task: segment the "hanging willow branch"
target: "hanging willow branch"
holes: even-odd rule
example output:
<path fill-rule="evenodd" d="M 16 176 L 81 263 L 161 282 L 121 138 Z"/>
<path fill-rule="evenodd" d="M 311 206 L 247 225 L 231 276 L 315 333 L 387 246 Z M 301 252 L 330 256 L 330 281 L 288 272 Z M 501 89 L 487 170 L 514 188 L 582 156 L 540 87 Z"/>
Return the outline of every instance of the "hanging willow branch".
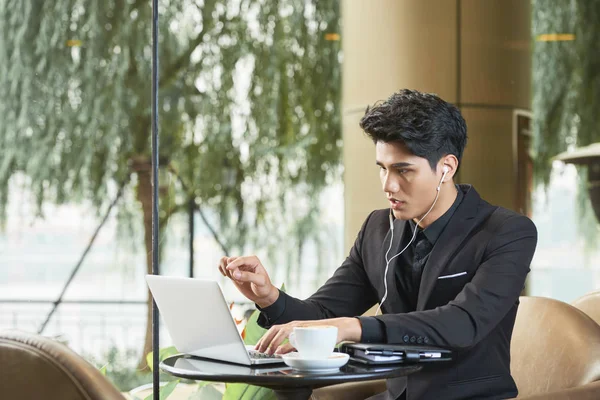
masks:
<path fill-rule="evenodd" d="M 600 1 L 578 0 L 565 1 L 543 0 L 533 0 L 532 5 L 533 75 L 533 131 L 534 137 L 533 146 L 535 165 L 534 171 L 537 182 L 546 185 L 549 180 L 551 169 L 551 158 L 571 148 L 585 146 L 600 140 L 600 70 Z M 547 40 L 547 34 L 560 33 L 565 40 Z"/>

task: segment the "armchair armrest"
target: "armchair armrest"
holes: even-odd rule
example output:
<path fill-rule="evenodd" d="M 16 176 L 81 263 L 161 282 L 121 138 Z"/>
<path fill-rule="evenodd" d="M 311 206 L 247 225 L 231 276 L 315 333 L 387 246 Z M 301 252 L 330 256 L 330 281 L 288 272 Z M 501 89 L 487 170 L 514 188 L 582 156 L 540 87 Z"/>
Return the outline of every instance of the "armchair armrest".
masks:
<path fill-rule="evenodd" d="M 600 381 L 595 381 L 585 385 L 553 392 L 522 397 L 518 396 L 518 400 L 593 400 L 600 399 Z"/>

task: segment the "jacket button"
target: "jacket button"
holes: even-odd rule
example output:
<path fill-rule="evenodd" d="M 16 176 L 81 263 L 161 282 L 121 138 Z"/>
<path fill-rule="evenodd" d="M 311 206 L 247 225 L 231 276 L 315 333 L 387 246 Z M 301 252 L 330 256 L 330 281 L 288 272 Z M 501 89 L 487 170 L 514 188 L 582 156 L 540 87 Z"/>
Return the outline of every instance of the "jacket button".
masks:
<path fill-rule="evenodd" d="M 416 337 L 414 336 L 413 335 L 410 339 L 411 344 L 412 343 L 415 343 L 416 341 Z"/>
<path fill-rule="evenodd" d="M 407 335 L 405 335 L 403 336 L 403 340 L 405 343 L 409 343 L 410 339 L 411 338 Z"/>

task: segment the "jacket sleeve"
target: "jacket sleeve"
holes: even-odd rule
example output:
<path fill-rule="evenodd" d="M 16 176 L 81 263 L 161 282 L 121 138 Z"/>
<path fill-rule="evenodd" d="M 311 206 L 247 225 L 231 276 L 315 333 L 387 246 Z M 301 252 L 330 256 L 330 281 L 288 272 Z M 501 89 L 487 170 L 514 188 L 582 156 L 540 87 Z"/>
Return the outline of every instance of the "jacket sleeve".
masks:
<path fill-rule="evenodd" d="M 505 316 L 517 301 L 525 282 L 537 242 L 537 231 L 532 221 L 524 216 L 515 215 L 505 220 L 488 244 L 483 259 L 471 281 L 467 283 L 455 299 L 444 305 L 431 310 L 417 311 L 404 314 L 387 314 L 376 317 L 384 324 L 388 343 L 404 343 L 411 337 L 423 338 L 423 342 L 456 350 L 467 349 L 475 345 L 487 335 Z"/>
<path fill-rule="evenodd" d="M 264 309 L 259 309 L 261 313 L 257 323 L 264 328 L 268 328 L 273 325 L 299 320 L 312 320 L 361 315 L 378 301 L 375 291 L 371 285 L 363 265 L 361 252 L 364 238 L 368 223 L 373 213 L 371 213 L 364 223 L 347 258 L 335 272 L 317 292 L 305 300 L 300 300 L 282 292 L 275 304 Z"/>

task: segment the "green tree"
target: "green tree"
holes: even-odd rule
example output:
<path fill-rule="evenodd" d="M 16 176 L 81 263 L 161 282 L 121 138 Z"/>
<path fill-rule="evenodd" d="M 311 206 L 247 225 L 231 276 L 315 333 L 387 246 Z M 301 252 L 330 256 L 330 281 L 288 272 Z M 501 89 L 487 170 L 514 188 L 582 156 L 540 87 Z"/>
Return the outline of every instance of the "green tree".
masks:
<path fill-rule="evenodd" d="M 161 189 L 161 228 L 173 214 L 193 201 L 225 253 L 242 252 L 245 246 L 259 244 L 272 250 L 282 246 L 277 236 L 288 231 L 294 234 L 291 244 L 301 249 L 305 240 L 319 240 L 318 223 L 319 193 L 340 174 L 340 46 L 338 36 L 339 1 L 295 0 L 160 0 L 160 135 L 161 185 L 167 177 L 177 183 Z M 99 210 L 110 202 L 109 189 L 114 183 L 135 191 L 143 219 L 147 267 L 151 270 L 151 173 L 150 169 L 151 9 L 149 0 L 112 0 L 93 2 L 81 0 L 58 0 L 51 2 L 0 0 L 0 113 L 2 120 L 0 127 L 0 216 L 5 217 L 9 182 L 14 173 L 24 173 L 40 207 L 45 202 L 61 203 L 88 200 Z M 144 354 L 150 350 L 150 306 Z"/>
<path fill-rule="evenodd" d="M 600 0 L 532 0 L 533 69 L 533 104 L 534 122 L 533 126 L 536 167 L 536 175 L 539 181 L 547 183 L 550 171 L 550 159 L 560 153 L 574 147 L 579 147 L 600 141 L 600 51 Z M 545 40 L 544 36 L 550 34 L 568 34 L 574 37 L 563 36 L 564 40 Z"/>
<path fill-rule="evenodd" d="M 564 151 L 600 141 L 600 47 L 600 0 L 532 0 L 533 72 L 533 129 L 534 175 L 537 182 L 546 185 L 550 177 L 552 157 Z M 587 179 L 586 169 L 578 169 L 580 175 L 579 182 L 578 208 L 580 232 L 586 240 L 586 245 L 588 249 L 597 247 L 598 228 L 587 192 Z M 563 34 L 555 38 L 568 40 L 547 40 L 549 34 Z"/>

